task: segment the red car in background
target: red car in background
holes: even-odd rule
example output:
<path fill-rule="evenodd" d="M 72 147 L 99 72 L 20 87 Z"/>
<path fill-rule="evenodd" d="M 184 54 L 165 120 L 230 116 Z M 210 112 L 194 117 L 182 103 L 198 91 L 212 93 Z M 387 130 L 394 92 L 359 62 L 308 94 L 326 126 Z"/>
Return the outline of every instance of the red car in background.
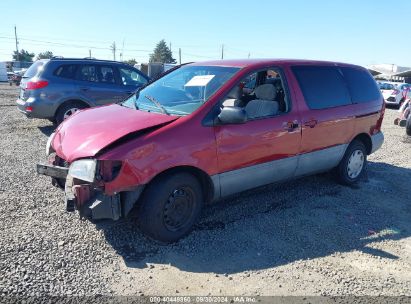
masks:
<path fill-rule="evenodd" d="M 93 219 L 109 218 L 115 220 L 128 215 L 131 209 L 135 208 L 142 231 L 152 238 L 166 242 L 174 242 L 189 233 L 199 216 L 203 206 L 235 193 L 267 184 L 334 169 L 337 179 L 344 184 L 352 184 L 360 179 L 366 166 L 367 156 L 381 147 L 384 138 L 381 129 L 384 112 L 384 100 L 372 76 L 362 67 L 341 63 L 299 60 L 265 60 L 233 60 L 192 63 L 178 68 L 143 88 L 122 103 L 79 111 L 62 123 L 50 137 L 46 148 L 50 163 L 37 165 L 37 173 L 52 176 L 54 184 L 64 184 L 67 210 L 78 210 L 81 216 Z"/>
<path fill-rule="evenodd" d="M 407 135 L 411 136 L 411 91 L 409 87 L 404 97 L 405 100 L 401 106 L 398 112 L 399 112 L 399 117 L 394 120 L 394 124 L 398 125 L 402 127 L 405 127 Z"/>
<path fill-rule="evenodd" d="M 9 84 L 11 87 L 13 83 L 17 86 L 19 86 L 21 82 L 23 76 L 26 70 L 27 69 L 22 69 L 22 70 L 15 72 L 10 76 L 9 80 Z"/>

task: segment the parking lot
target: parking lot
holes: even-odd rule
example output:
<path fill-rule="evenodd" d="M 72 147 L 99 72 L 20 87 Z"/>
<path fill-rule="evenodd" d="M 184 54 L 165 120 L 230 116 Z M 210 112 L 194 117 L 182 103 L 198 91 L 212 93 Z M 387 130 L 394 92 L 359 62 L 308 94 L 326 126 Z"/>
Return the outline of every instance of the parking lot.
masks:
<path fill-rule="evenodd" d="M 365 295 L 411 295 L 411 139 L 406 137 L 404 129 L 393 125 L 397 110 L 387 108 L 383 125 L 385 140 L 383 147 L 370 157 L 366 176 L 355 188 L 338 185 L 329 173 L 264 187 L 234 196 L 205 209 L 200 222 L 189 236 L 173 245 L 161 245 L 144 237 L 131 219 L 114 222 L 93 223 L 79 220 L 77 213 L 65 213 L 62 190 L 52 187 L 49 178 L 36 175 L 35 163 L 45 160 L 45 144 L 54 127 L 48 120 L 26 119 L 16 108 L 17 87 L 0 84 L 0 99 L 0 295 L 89 295 L 104 294 L 127 295 Z"/>

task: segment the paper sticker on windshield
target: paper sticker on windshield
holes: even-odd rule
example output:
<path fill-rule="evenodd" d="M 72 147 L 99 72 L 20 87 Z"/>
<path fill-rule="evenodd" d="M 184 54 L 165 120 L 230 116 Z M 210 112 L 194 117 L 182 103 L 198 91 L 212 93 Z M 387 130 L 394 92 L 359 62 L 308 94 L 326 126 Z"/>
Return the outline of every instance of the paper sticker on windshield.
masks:
<path fill-rule="evenodd" d="M 199 76 L 195 76 L 189 81 L 184 85 L 186 86 L 206 86 L 212 79 L 215 75 L 203 75 Z"/>

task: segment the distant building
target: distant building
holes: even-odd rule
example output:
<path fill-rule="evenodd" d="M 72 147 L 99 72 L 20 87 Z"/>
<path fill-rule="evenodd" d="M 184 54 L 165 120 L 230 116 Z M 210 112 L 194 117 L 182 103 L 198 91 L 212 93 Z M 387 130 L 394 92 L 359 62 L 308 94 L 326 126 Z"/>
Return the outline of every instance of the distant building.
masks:
<path fill-rule="evenodd" d="M 383 79 L 393 81 L 398 81 L 410 83 L 411 81 L 411 67 L 406 67 L 400 66 L 393 64 L 375 64 L 367 67 L 371 74 L 377 79 Z"/>

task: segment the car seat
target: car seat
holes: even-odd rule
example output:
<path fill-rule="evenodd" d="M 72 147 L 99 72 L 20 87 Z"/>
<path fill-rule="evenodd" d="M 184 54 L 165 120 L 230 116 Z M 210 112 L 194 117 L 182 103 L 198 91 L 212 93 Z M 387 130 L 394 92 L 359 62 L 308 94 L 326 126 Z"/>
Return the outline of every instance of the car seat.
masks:
<path fill-rule="evenodd" d="M 107 82 L 111 82 L 109 83 L 113 82 L 113 73 L 111 72 L 106 72 L 104 76 L 104 81 Z"/>
<path fill-rule="evenodd" d="M 241 107 L 242 105 L 242 103 L 241 98 L 243 94 L 242 89 L 240 86 L 236 86 L 228 93 L 227 98 L 223 103 L 223 106 L 230 106 Z"/>
<path fill-rule="evenodd" d="M 265 84 L 258 86 L 255 90 L 255 94 L 257 99 L 252 100 L 246 105 L 245 110 L 249 119 L 251 119 L 268 116 L 273 116 L 278 114 L 279 108 L 279 103 L 275 100 L 277 95 L 275 87 L 271 84 Z"/>

